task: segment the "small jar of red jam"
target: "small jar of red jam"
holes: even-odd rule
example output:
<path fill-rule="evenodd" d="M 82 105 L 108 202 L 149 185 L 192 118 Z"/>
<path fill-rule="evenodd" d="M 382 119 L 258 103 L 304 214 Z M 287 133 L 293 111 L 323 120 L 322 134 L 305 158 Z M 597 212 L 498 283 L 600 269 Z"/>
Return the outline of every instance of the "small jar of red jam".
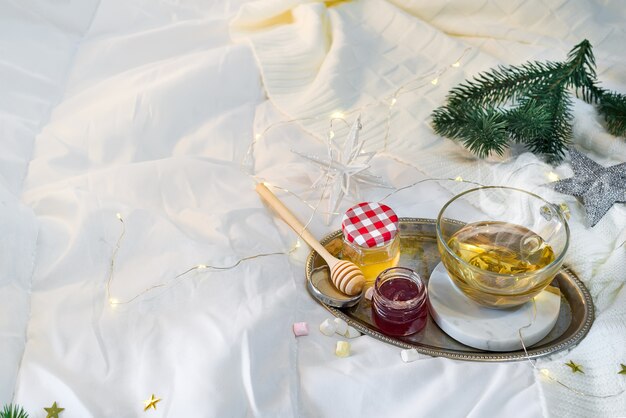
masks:
<path fill-rule="evenodd" d="M 384 270 L 375 281 L 372 303 L 372 316 L 377 327 L 385 334 L 392 336 L 407 336 L 421 331 L 425 326 L 427 319 L 427 288 L 418 274 L 411 269 L 402 267 L 395 267 Z"/>

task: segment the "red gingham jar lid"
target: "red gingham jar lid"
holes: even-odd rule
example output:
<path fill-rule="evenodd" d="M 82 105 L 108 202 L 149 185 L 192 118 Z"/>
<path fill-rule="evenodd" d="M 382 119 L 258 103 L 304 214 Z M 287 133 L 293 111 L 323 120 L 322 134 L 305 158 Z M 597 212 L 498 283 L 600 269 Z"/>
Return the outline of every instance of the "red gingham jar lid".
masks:
<path fill-rule="evenodd" d="M 342 218 L 342 230 L 345 239 L 350 242 L 366 248 L 372 248 L 384 246 L 392 241 L 396 235 L 398 230 L 398 217 L 392 209 L 384 204 L 367 202 L 363 202 L 356 205 L 349 209 Z"/>

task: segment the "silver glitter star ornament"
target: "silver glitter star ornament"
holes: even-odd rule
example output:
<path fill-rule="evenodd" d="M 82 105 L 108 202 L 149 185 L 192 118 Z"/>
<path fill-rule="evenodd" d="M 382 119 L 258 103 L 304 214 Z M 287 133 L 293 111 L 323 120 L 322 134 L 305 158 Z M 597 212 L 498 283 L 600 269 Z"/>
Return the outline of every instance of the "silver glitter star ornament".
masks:
<path fill-rule="evenodd" d="M 359 115 L 352 126 L 343 144 L 336 142 L 331 131 L 328 142 L 327 157 L 307 155 L 294 151 L 294 153 L 319 166 L 322 170 L 320 177 L 313 183 L 313 187 L 325 187 L 324 193 L 328 200 L 328 207 L 329 217 L 336 212 L 344 196 L 354 193 L 354 197 L 360 200 L 360 186 L 369 185 L 389 188 L 382 178 L 369 173 L 371 159 L 375 156 L 376 152 L 363 152 L 364 143 L 359 137 L 359 132 L 362 128 Z"/>
<path fill-rule="evenodd" d="M 550 183 L 556 191 L 581 198 L 584 204 L 590 226 L 594 227 L 615 203 L 626 203 L 626 162 L 608 167 L 603 167 L 575 149 L 571 147 L 570 152 L 572 168 L 574 172 L 574 177 L 569 178 Z"/>

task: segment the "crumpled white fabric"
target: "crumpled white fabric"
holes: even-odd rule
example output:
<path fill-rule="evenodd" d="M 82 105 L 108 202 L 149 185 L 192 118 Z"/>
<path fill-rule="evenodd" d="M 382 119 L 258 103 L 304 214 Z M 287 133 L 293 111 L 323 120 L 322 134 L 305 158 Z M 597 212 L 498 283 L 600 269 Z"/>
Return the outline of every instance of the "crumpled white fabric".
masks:
<path fill-rule="evenodd" d="M 35 259 L 38 230 L 38 224 L 31 210 L 20 203 L 4 186 L 0 186 L 0 228 L 2 235 L 0 242 L 0 354 L 0 377 L 0 403 L 4 403 L 10 400 L 13 394 L 17 375 L 22 359 L 22 354 L 26 337 L 25 332 L 29 316 L 31 291 L 31 278 Z"/>
<path fill-rule="evenodd" d="M 335 112 L 361 112 L 365 127 L 362 135 L 372 150 L 383 150 L 379 158 L 406 164 L 434 178 L 461 178 L 487 184 L 502 184 L 524 188 L 567 203 L 571 210 L 571 247 L 566 261 L 591 290 L 597 310 L 597 319 L 588 337 L 576 349 L 541 360 L 539 364 L 572 388 L 601 396 L 623 392 L 625 384 L 617 372 L 626 355 L 624 318 L 626 314 L 623 271 L 626 263 L 626 207 L 617 203 L 595 228 L 587 228 L 582 205 L 572 196 L 556 195 L 544 186 L 552 170 L 562 178 L 573 175 L 567 161 L 554 169 L 531 154 L 521 154 L 516 146 L 502 158 L 479 160 L 453 142 L 436 136 L 428 124 L 430 111 L 444 102 L 445 93 L 463 79 L 498 64 L 517 64 L 529 60 L 564 60 L 568 50 L 585 38 L 591 40 L 598 65 L 598 76 L 603 85 L 621 92 L 626 91 L 625 62 L 621 49 L 626 36 L 619 22 L 625 17 L 623 8 L 613 4 L 569 0 L 550 5 L 539 2 L 457 2 L 393 1 L 367 0 L 347 3 L 310 2 L 297 4 L 288 1 L 258 2 L 244 5 L 230 26 L 234 39 L 248 42 L 255 52 L 270 99 L 289 118 L 299 119 L 304 129 L 320 139 L 326 134 L 328 117 Z M 626 142 L 605 132 L 601 119 L 591 106 L 575 99 L 574 114 L 574 143 L 583 147 L 601 164 L 612 165 L 626 160 Z M 540 383 L 544 413 L 557 416 L 626 415 L 625 394 L 607 399 L 580 396 L 536 375 Z M 392 93 L 407 83 L 409 87 L 422 86 L 415 93 L 400 95 L 392 112 L 389 136 L 385 144 L 386 119 Z M 586 366 L 584 378 L 570 374 L 564 363 L 570 358 Z M 465 189 L 465 184 L 442 181 L 442 186 L 455 192 Z M 459 56 L 463 57 L 457 70 L 452 65 Z M 446 72 L 437 77 L 437 68 L 447 68 Z M 463 56 L 468 45 L 472 50 Z"/>
<path fill-rule="evenodd" d="M 477 12 L 475 20 L 461 19 L 477 33 L 466 41 L 491 55 L 478 55 L 474 49 L 459 73 L 448 71 L 437 88 L 427 81 L 426 95 L 402 95 L 394 121 L 389 156 L 374 159 L 372 170 L 398 187 L 421 179 L 425 175 L 391 157 L 401 158 L 432 175 L 425 162 L 446 166 L 438 157 L 453 149 L 460 160 L 475 161 L 455 145 L 434 137 L 423 120 L 442 100 L 446 89 L 470 73 L 516 58 L 561 58 L 577 39 L 555 36 L 547 48 L 523 38 L 521 43 L 483 38 L 480 10 L 414 3 L 431 14 L 416 20 L 409 4 L 402 5 L 410 14 L 383 2 L 330 2 L 326 5 L 269 2 L 267 18 L 296 7 L 290 27 L 280 19 L 269 25 L 289 41 L 299 29 L 311 42 L 298 51 L 304 56 L 311 54 L 316 71 L 301 74 L 308 85 L 294 85 L 279 94 L 269 80 L 257 48 L 231 42 L 227 29 L 238 10 L 250 10 L 245 37 L 262 29 L 253 27 L 265 5 L 229 2 L 89 1 L 75 3 L 3 2 L 0 6 L 0 134 L 1 261 L 0 273 L 0 403 L 13 401 L 24 406 L 31 416 L 39 416 L 55 401 L 64 409 L 62 417 L 145 417 L 143 401 L 153 395 L 163 399 L 150 414 L 161 417 L 406 415 L 411 416 L 533 416 L 574 413 L 554 398 L 563 394 L 538 385 L 527 363 L 481 364 L 426 357 L 407 365 L 400 360 L 399 349 L 364 336 L 352 341 L 352 357 L 339 360 L 332 352 L 337 339 L 316 333 L 295 340 L 290 329 L 293 322 L 307 321 L 313 331 L 328 315 L 305 291 L 302 261 L 306 248 L 291 257 L 275 256 L 257 259 L 221 273 L 195 272 L 176 282 L 172 278 L 194 264 L 229 265 L 248 255 L 291 249 L 296 236 L 266 209 L 254 193 L 254 182 L 239 165 L 256 131 L 310 105 L 312 114 L 326 114 L 378 96 L 412 76 L 453 62 L 466 46 L 458 39 L 436 35 L 459 13 Z M 293 124 L 270 131 L 255 149 L 255 173 L 304 195 L 318 173 L 289 150 L 323 154 L 326 147 L 311 134 L 325 134 L 327 120 L 303 129 Z M 596 327 L 575 352 L 592 353 L 602 343 L 603 373 L 609 374 L 609 357 L 619 352 L 623 297 L 608 272 L 623 269 L 623 252 L 603 240 L 606 263 L 584 261 L 599 280 L 596 302 L 610 327 Z M 573 13 L 579 6 L 583 18 L 590 9 L 604 25 L 594 34 L 600 76 L 615 88 L 625 85 L 611 30 L 624 19 L 612 5 L 583 6 L 571 0 L 560 9 Z M 428 183 L 393 196 L 388 202 L 402 216 L 434 217 L 452 192 L 436 184 Z M 112 297 L 126 301 L 153 285 L 166 284 L 125 305 L 109 306 L 106 293 L 110 261 L 121 226 L 115 215 L 121 213 L 127 225 L 110 288 Z M 349 57 L 351 29 L 364 41 L 378 39 L 374 46 L 361 45 L 362 52 L 378 51 L 357 65 L 333 71 Z M 407 33 L 419 41 L 380 59 L 389 40 Z M 338 228 L 316 215 L 309 227 L 317 237 Z M 312 211 L 296 199 L 282 194 L 287 204 L 305 221 Z M 575 400 L 578 411 L 589 416 L 609 404 Z M 380 128 L 364 118 L 372 149 L 381 143 Z M 394 25 L 363 25 L 373 10 Z M 503 6 L 501 32 L 507 33 L 509 6 Z M 331 84 L 314 82 L 326 70 L 334 75 Z M 615 234 L 620 227 L 619 207 L 617 221 L 601 231 Z M 278 63 L 298 50 L 282 49 L 275 58 Z M 309 102 L 316 92 L 327 92 L 328 84 L 337 91 Z M 371 189 L 365 199 L 383 196 L 387 191 Z M 559 373 L 562 360 L 546 366 Z M 522 19 L 516 30 L 522 34 L 527 28 Z M 581 208 L 571 204 L 575 216 L 581 216 Z M 383 78 L 370 68 L 387 70 Z M 435 51 L 421 52 L 433 41 Z M 485 165 L 480 174 L 500 166 Z M 556 27 L 551 20 L 538 27 Z M 520 2 L 519 9 L 535 12 Z M 540 400 L 544 391 L 548 407 Z M 567 164 L 558 173 L 567 175 Z"/>

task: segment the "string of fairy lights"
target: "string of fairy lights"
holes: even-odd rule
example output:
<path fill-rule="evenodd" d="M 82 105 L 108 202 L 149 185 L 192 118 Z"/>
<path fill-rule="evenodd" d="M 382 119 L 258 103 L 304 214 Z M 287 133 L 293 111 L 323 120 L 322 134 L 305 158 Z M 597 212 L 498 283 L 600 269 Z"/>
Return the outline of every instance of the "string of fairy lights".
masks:
<path fill-rule="evenodd" d="M 227 271 L 235 268 L 245 261 L 274 256 L 288 256 L 294 253 L 301 245 L 301 235 L 314 219 L 316 213 L 327 215 L 339 215 L 337 212 L 318 210 L 326 194 L 330 178 L 327 178 L 316 205 L 312 204 L 287 188 L 270 183 L 266 179 L 256 175 L 254 168 L 254 153 L 256 144 L 272 130 L 281 126 L 313 120 L 318 121 L 327 118 L 322 116 L 299 118 L 278 121 L 267 126 L 259 133 L 255 133 L 240 164 L 241 171 L 248 175 L 256 182 L 261 182 L 275 189 L 280 190 L 294 197 L 313 210 L 292 247 L 286 251 L 265 253 L 251 255 L 240 258 L 231 265 L 221 266 L 210 264 L 195 264 L 169 279 L 147 287 L 128 299 L 121 300 L 112 295 L 111 288 L 115 275 L 116 262 L 121 243 L 125 236 L 126 232 L 125 222 L 121 214 L 117 212 L 116 216 L 121 225 L 121 230 L 114 247 L 109 265 L 109 272 L 106 284 L 106 295 L 110 306 L 114 307 L 128 304 L 157 289 L 165 287 L 169 284 L 187 276 L 191 273 L 197 271 Z M 379 100 L 366 103 L 359 107 L 344 112 L 336 111 L 329 116 L 329 130 L 325 139 L 313 136 L 320 140 L 329 142 L 335 137 L 334 124 L 340 122 L 349 125 L 346 119 L 349 115 L 363 112 L 367 109 L 385 103 L 388 108 L 385 125 L 385 139 L 383 151 L 387 151 L 387 144 L 391 122 L 392 111 L 401 95 L 417 91 L 428 84 L 437 85 L 440 77 L 444 75 L 450 68 L 459 68 L 461 61 L 472 48 L 466 48 L 458 58 L 452 64 L 419 76 L 400 86 L 389 95 Z M 458 177 L 454 179 L 445 178 L 437 179 L 424 179 L 398 189 L 390 193 L 382 199 L 382 201 L 401 191 L 428 181 L 458 181 L 477 185 L 481 184 Z"/>
<path fill-rule="evenodd" d="M 399 99 L 402 95 L 416 91 L 428 85 L 437 85 L 440 79 L 449 69 L 461 67 L 461 62 L 470 49 L 468 47 L 454 63 L 434 71 L 419 76 L 398 88 L 391 94 L 381 99 L 350 110 L 333 112 L 330 116 L 320 116 L 282 120 L 268 125 L 261 131 L 254 134 L 245 154 L 240 163 L 240 169 L 257 183 L 261 182 L 272 188 L 295 198 L 311 209 L 311 213 L 291 248 L 285 251 L 263 253 L 244 256 L 229 265 L 197 264 L 186 269 L 172 278 L 148 287 L 126 300 L 120 300 L 112 295 L 111 288 L 114 280 L 118 253 L 126 232 L 125 221 L 120 213 L 115 214 L 121 226 L 120 233 L 114 247 L 109 265 L 109 272 L 106 284 L 106 296 L 111 307 L 133 303 L 147 294 L 157 289 L 166 287 L 196 271 L 209 272 L 221 272 L 234 269 L 245 262 L 273 256 L 291 256 L 301 245 L 301 236 L 314 219 L 316 214 L 339 215 L 340 213 L 332 211 L 321 211 L 320 207 L 329 186 L 329 177 L 323 187 L 319 198 L 315 204 L 310 202 L 288 188 L 271 183 L 266 179 L 256 175 L 254 168 L 255 147 L 271 130 L 294 123 L 301 124 L 307 121 L 318 121 L 326 119 L 330 122 L 326 138 L 321 138 L 312 132 L 310 132 L 315 138 L 329 143 L 335 136 L 335 123 L 341 122 L 349 126 L 346 120 L 350 115 L 359 114 L 369 108 L 383 104 L 387 107 L 382 151 L 386 152 L 388 147 L 392 116 Z M 526 359 L 535 371 L 547 379 L 580 396 L 605 399 L 618 396 L 624 393 L 625 389 L 613 394 L 601 395 L 581 391 L 566 384 L 554 376 L 546 368 L 539 368 L 529 355 L 523 337 L 523 330 L 532 325 L 536 317 L 536 307 L 533 299 L 533 317 L 531 323 L 517 330 Z M 453 178 L 426 178 L 395 189 L 379 200 L 384 201 L 395 194 L 427 182 L 458 182 L 478 186 L 485 186 L 484 184 L 458 176 Z M 529 163 L 518 168 L 509 175 L 510 179 L 523 169 L 533 165 L 545 166 L 539 163 Z M 549 170 L 545 175 L 549 181 L 559 180 L 559 175 Z M 385 153 L 387 157 L 418 170 L 415 166 Z M 620 246 L 626 245 L 625 240 Z"/>
<path fill-rule="evenodd" d="M 550 373 L 549 369 L 543 368 L 538 368 L 535 361 L 532 360 L 529 354 L 522 334 L 523 330 L 531 327 L 535 322 L 537 315 L 537 310 L 536 301 L 533 297 L 532 302 L 532 316 L 530 322 L 526 325 L 518 329 L 518 334 L 519 340 L 525 355 L 525 358 L 535 371 L 539 373 L 542 376 L 570 391 L 578 395 L 600 399 L 606 399 L 616 397 L 626 392 L 626 389 L 622 389 L 615 393 L 603 395 L 599 395 L 574 388 L 564 383 Z M 573 363 L 571 363 L 575 366 L 580 366 Z"/>
<path fill-rule="evenodd" d="M 297 123 L 301 124 L 307 121 L 312 121 L 329 120 L 329 128 L 327 139 L 330 140 L 335 137 L 334 124 L 337 120 L 349 125 L 346 120 L 351 115 L 361 113 L 372 107 L 386 105 L 385 131 L 382 151 L 386 152 L 388 148 L 389 132 L 390 134 L 392 112 L 401 96 L 421 89 L 429 84 L 435 86 L 439 84 L 439 79 L 448 71 L 452 68 L 460 68 L 462 60 L 473 48 L 466 48 L 456 60 L 451 64 L 415 77 L 406 83 L 400 86 L 390 94 L 382 98 L 345 111 L 335 111 L 330 114 L 330 117 L 324 115 L 299 118 L 294 118 L 278 121 L 268 125 L 260 132 L 254 134 L 240 165 L 243 169 L 253 163 L 253 157 L 256 144 L 272 130 L 277 127 Z M 314 133 L 310 132 L 314 138 L 323 141 L 325 140 Z M 254 177 L 254 173 L 246 172 Z"/>

